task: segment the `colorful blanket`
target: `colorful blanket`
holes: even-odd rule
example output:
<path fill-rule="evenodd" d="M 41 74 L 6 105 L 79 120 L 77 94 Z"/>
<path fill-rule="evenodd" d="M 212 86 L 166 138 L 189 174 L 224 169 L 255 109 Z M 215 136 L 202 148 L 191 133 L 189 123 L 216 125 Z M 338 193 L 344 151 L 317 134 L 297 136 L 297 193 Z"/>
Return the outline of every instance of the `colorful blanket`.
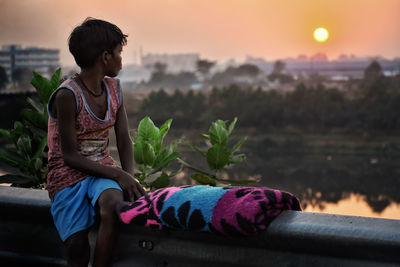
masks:
<path fill-rule="evenodd" d="M 293 194 L 264 187 L 231 187 L 225 188 L 199 185 L 194 186 L 168 187 L 151 192 L 134 202 L 126 205 L 119 208 L 119 216 L 122 222 L 126 224 L 136 224 L 159 229 L 168 228 L 211 232 L 226 235 L 248 235 L 257 233 L 266 229 L 270 222 L 284 210 L 301 210 L 299 201 Z"/>

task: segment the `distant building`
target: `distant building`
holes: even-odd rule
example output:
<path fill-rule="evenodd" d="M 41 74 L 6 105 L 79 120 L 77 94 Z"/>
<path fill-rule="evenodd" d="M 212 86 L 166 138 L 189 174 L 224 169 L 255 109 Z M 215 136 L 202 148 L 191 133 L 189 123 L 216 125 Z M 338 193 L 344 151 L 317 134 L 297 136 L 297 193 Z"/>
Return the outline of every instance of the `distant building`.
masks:
<path fill-rule="evenodd" d="M 174 73 L 178 73 L 184 71 L 188 71 L 192 72 L 196 71 L 197 65 L 197 61 L 200 59 L 199 54 L 193 53 L 186 54 L 147 54 L 141 57 L 141 63 L 143 67 L 149 68 L 153 67 L 155 63 L 160 62 L 158 63 L 163 63 L 167 65 L 167 72 Z"/>
<path fill-rule="evenodd" d="M 28 68 L 35 71 L 40 73 L 45 76 L 50 76 L 54 70 L 60 66 L 59 59 L 59 49 L 47 49 L 32 47 L 23 48 L 19 45 L 4 45 L 0 51 L 0 66 L 5 69 L 9 79 L 11 81 L 13 71 L 19 68 Z"/>
<path fill-rule="evenodd" d="M 302 74 L 306 75 L 317 72 L 322 75 L 336 79 L 362 78 L 364 74 L 364 71 L 373 60 L 377 60 L 381 66 L 384 73 L 389 76 L 400 73 L 400 58 L 389 60 L 378 57 L 357 57 L 353 55 L 348 56 L 346 55 L 340 55 L 338 59 L 334 60 L 329 60 L 325 54 L 321 53 L 318 53 L 310 57 L 304 55 L 300 55 L 296 58 L 281 59 L 286 65 L 285 70 L 294 75 L 298 75 Z M 248 56 L 244 62 L 256 65 L 265 72 L 270 73 L 273 67 L 274 61 L 267 61 L 262 58 L 256 58 Z"/>

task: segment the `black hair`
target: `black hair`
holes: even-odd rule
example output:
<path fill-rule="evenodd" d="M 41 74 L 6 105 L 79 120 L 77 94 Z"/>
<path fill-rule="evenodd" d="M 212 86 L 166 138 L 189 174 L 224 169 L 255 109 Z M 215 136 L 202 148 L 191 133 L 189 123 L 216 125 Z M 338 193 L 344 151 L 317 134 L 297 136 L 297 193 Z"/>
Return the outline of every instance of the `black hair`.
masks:
<path fill-rule="evenodd" d="M 115 25 L 106 21 L 92 18 L 87 18 L 84 22 L 73 30 L 68 39 L 69 49 L 72 54 L 73 55 L 78 66 L 82 68 L 92 67 L 95 63 L 97 59 L 105 50 L 113 55 L 113 51 L 117 45 L 126 45 L 128 36 L 122 33 L 122 31 Z"/>

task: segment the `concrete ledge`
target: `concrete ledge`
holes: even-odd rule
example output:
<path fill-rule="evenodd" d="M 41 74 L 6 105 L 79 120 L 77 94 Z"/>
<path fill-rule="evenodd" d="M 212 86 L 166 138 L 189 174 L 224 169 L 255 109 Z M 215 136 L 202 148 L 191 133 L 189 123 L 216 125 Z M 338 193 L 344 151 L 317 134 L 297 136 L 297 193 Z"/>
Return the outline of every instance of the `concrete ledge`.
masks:
<path fill-rule="evenodd" d="M 131 225 L 121 225 L 121 234 L 115 254 L 115 266 L 205 266 L 295 266 L 400 266 L 400 220 L 392 220 L 327 214 L 286 211 L 276 218 L 262 235 L 243 238 L 224 237 L 211 234 L 168 230 L 159 231 Z M 49 210 L 50 204 L 46 191 L 29 189 L 4 187 L 0 186 L 0 262 L 2 266 L 57 266 L 64 266 L 65 262 L 62 244 L 53 225 Z M 90 235 L 90 242 L 94 245 L 96 233 L 94 229 Z"/>

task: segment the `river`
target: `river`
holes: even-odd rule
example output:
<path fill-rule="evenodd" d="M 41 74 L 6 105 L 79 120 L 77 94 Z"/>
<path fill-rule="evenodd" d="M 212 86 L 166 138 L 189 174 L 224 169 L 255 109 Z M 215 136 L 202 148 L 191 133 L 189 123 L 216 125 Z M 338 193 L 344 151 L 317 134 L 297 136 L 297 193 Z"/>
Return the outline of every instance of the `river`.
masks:
<path fill-rule="evenodd" d="M 399 192 L 400 184 L 400 144 L 397 138 L 379 137 L 365 137 L 342 135 L 286 135 L 273 134 L 251 136 L 243 145 L 242 152 L 246 154 L 246 161 L 218 175 L 232 179 L 239 179 L 256 178 L 261 180 L 253 186 L 264 186 L 291 192 L 295 194 L 300 200 L 304 211 L 313 212 L 322 212 L 347 215 L 396 219 L 400 219 L 400 196 Z M 204 158 L 197 153 L 189 150 L 188 146 L 182 145 L 179 149 L 182 159 L 204 169 L 208 169 Z M 189 177 L 190 172 L 186 170 L 172 182 L 176 184 L 192 183 Z M 172 165 L 172 169 L 178 167 Z"/>

